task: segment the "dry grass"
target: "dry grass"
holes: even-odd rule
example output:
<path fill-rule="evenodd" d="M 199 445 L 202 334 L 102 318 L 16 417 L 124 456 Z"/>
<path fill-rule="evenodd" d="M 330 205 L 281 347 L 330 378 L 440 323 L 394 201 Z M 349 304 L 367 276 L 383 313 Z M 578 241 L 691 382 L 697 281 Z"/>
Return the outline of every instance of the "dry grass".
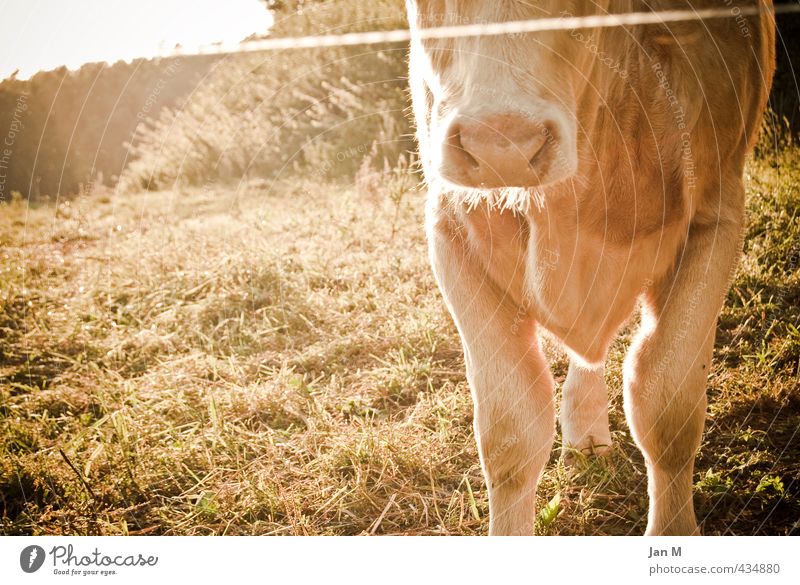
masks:
<path fill-rule="evenodd" d="M 67 203 L 30 207 L 18 201 L 0 209 L 0 532 L 7 534 L 484 534 L 489 508 L 471 429 L 471 406 L 458 337 L 436 289 L 426 259 L 422 222 L 422 195 L 409 188 L 410 178 L 392 174 L 372 183 L 382 188 L 288 183 L 259 188 L 147 193 L 126 197 L 97 193 Z M 796 534 L 800 515 L 800 394 L 798 390 L 798 285 L 800 155 L 791 150 L 777 169 L 763 162 L 752 167 L 751 195 L 752 224 L 746 259 L 720 324 L 717 362 L 711 376 L 708 430 L 698 463 L 696 503 L 707 534 Z M 546 534 L 639 534 L 645 529 L 646 503 L 643 463 L 625 427 L 620 398 L 620 364 L 627 334 L 615 345 L 608 370 L 616 448 L 608 460 L 590 461 L 572 478 L 557 461 L 558 441 L 539 491 L 539 531 Z M 563 380 L 567 360 L 549 347 L 557 380 Z"/>

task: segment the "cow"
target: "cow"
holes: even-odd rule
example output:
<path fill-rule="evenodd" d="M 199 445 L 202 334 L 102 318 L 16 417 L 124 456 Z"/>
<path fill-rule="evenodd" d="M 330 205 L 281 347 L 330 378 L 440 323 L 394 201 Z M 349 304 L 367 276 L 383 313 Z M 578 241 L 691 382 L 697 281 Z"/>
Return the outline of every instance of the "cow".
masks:
<path fill-rule="evenodd" d="M 534 533 L 536 488 L 555 441 L 554 380 L 539 341 L 544 331 L 562 345 L 570 358 L 560 408 L 563 455 L 605 453 L 611 446 L 604 364 L 610 345 L 629 320 L 638 324 L 623 366 L 625 417 L 646 462 L 649 504 L 646 535 L 700 535 L 692 499 L 694 460 L 700 445 L 707 405 L 706 392 L 718 317 L 742 250 L 745 194 L 743 165 L 756 140 L 774 72 L 775 25 L 771 2 L 760 0 L 405 0 L 411 29 L 410 87 L 420 158 L 426 184 L 426 228 L 430 261 L 440 290 L 460 334 L 474 407 L 474 430 L 489 497 L 490 535 L 524 535 Z M 729 7 L 730 17 L 679 22 L 434 39 L 419 33 L 431 27 L 712 7 Z M 761 5 L 758 14 L 744 10 Z"/>

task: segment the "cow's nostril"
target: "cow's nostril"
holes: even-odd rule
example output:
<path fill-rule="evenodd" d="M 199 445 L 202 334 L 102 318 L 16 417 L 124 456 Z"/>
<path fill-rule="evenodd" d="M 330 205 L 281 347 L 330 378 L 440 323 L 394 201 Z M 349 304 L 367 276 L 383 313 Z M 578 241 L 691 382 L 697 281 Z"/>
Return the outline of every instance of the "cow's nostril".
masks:
<path fill-rule="evenodd" d="M 457 125 L 453 125 L 448 134 L 447 141 L 448 152 L 449 157 L 456 159 L 456 163 L 463 167 L 465 166 L 472 171 L 477 171 L 480 166 L 478 160 L 463 146 L 461 135 L 461 128 Z"/>
<path fill-rule="evenodd" d="M 545 157 L 545 152 L 548 148 L 548 140 L 543 141 L 538 149 L 528 161 L 529 165 L 532 169 L 536 169 Z"/>

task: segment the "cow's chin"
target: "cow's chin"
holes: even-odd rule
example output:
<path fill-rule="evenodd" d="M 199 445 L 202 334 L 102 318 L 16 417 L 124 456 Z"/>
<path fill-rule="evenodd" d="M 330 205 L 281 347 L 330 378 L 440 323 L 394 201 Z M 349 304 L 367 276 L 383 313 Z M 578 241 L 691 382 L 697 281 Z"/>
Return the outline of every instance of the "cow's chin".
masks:
<path fill-rule="evenodd" d="M 531 190 L 542 191 L 573 179 L 577 171 L 577 164 L 571 161 L 560 165 L 538 170 L 533 168 L 523 173 L 518 173 L 514 176 L 505 176 L 501 173 L 482 174 L 465 172 L 459 168 L 453 168 L 446 164 L 441 164 L 436 170 L 435 174 L 443 188 L 449 190 L 487 192 L 485 191 L 520 190 Z"/>
<path fill-rule="evenodd" d="M 575 187 L 573 182 L 577 175 L 573 173 L 563 173 L 546 177 L 536 183 L 515 185 L 477 186 L 452 181 L 443 176 L 435 174 L 432 179 L 428 179 L 428 185 L 431 193 L 444 195 L 450 201 L 470 207 L 487 204 L 495 209 L 512 211 L 516 213 L 525 213 L 534 208 L 541 209 L 565 196 L 573 197 Z"/>

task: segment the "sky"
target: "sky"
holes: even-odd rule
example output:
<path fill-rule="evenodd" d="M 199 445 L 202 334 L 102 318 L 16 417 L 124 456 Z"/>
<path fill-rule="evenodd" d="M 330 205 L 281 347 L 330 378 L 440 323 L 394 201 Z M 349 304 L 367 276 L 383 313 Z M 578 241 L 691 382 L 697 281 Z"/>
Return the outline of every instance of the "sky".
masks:
<path fill-rule="evenodd" d="M 218 42 L 235 43 L 254 33 L 264 34 L 273 22 L 272 15 L 260 0 L 0 0 L 0 79 L 4 79 L 18 69 L 18 78 L 26 79 L 40 70 L 48 70 L 64 65 L 74 70 L 86 62 L 128 60 L 139 57 L 151 57 L 178 44 L 189 47 Z"/>

